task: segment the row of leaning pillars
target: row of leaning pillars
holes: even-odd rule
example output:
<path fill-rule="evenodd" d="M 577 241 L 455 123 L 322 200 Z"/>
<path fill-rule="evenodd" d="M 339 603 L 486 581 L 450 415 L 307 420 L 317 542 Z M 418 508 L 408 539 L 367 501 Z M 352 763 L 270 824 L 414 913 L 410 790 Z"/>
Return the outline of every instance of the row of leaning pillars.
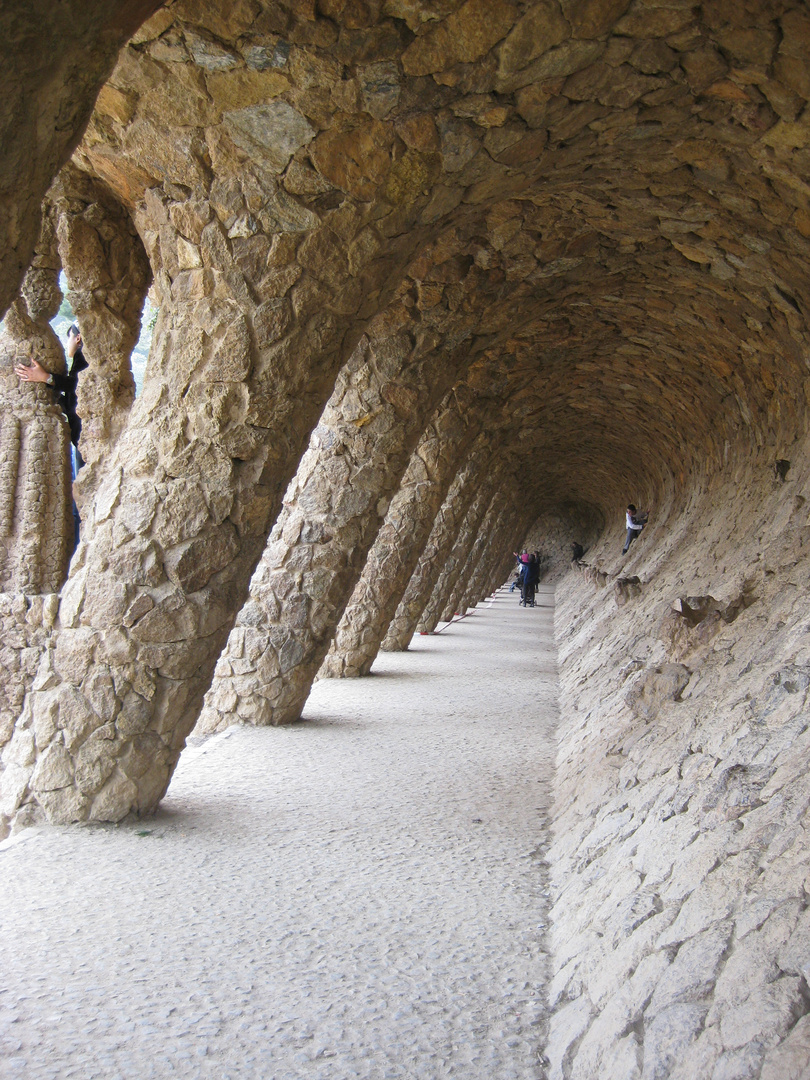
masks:
<path fill-rule="evenodd" d="M 540 818 L 544 1017 L 529 1075 L 555 1078 L 782 1080 L 810 1069 L 807 653 L 810 241 L 810 18 L 799 0 L 666 0 L 173 0 L 90 1 L 81 12 L 15 0 L 0 11 L 3 98 L 0 207 L 5 256 L 0 267 L 0 836 L 23 844 L 32 827 L 147 823 L 161 807 L 188 742 L 212 758 L 231 738 L 284 739 L 320 695 L 371 695 L 379 665 L 402 665 L 499 617 L 517 549 L 542 552 L 545 596 L 554 590 L 559 696 L 553 732 L 556 763 Z M 83 467 L 72 480 L 69 427 L 52 389 L 14 374 L 31 360 L 62 376 L 66 360 L 51 325 L 64 290 L 83 334 L 87 368 L 77 383 Z M 144 386 L 136 397 L 130 362 L 147 293 L 157 312 Z M 624 506 L 650 510 L 649 523 L 623 555 Z M 508 626 L 546 626 L 549 608 L 510 614 Z M 502 694 L 509 699 L 510 661 L 503 657 Z"/>

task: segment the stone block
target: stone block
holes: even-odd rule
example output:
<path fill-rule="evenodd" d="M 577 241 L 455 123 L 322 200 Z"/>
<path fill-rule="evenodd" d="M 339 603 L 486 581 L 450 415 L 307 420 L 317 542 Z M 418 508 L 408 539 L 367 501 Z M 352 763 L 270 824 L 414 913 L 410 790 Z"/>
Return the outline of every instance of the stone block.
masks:
<path fill-rule="evenodd" d="M 65 789 L 36 791 L 37 801 L 42 808 L 49 824 L 54 825 L 63 825 L 72 824 L 86 820 L 88 809 L 88 800 L 78 789 L 71 787 Z"/>
<path fill-rule="evenodd" d="M 39 797 L 42 793 L 55 791 L 72 786 L 74 777 L 73 762 L 70 755 L 64 746 L 58 742 L 52 742 L 40 756 L 30 780 L 30 787 Z"/>
<path fill-rule="evenodd" d="M 253 155 L 260 154 L 274 171 L 281 172 L 298 149 L 311 141 L 317 132 L 301 113 L 286 102 L 278 101 L 265 104 L 250 105 L 243 108 L 227 111 L 223 115 L 224 126 L 236 145 Z"/>
<path fill-rule="evenodd" d="M 552 47 L 559 44 L 570 36 L 569 26 L 556 3 L 545 0 L 528 11 L 513 27 L 500 48 L 499 63 L 499 74 L 505 76 L 520 70 Z"/>
<path fill-rule="evenodd" d="M 32 768 L 9 763 L 4 768 L 0 776 L 0 814 L 10 818 L 16 813 L 28 789 L 28 783 L 32 772 Z"/>
<path fill-rule="evenodd" d="M 685 1002 L 668 1006 L 653 1016 L 648 1022 L 645 1017 L 644 1032 L 644 1064 L 642 1080 L 668 1080 L 673 1068 L 680 1060 L 702 1030 L 708 1007 L 707 1002 Z"/>
<path fill-rule="evenodd" d="M 25 708 L 30 710 L 30 719 L 38 750 L 42 750 L 50 744 L 58 729 L 59 723 L 59 705 L 57 692 L 52 690 L 39 694 L 30 694 Z M 28 722 L 25 712 L 18 722 L 20 726 Z"/>
<path fill-rule="evenodd" d="M 147 811 L 157 805 L 165 793 L 169 783 L 171 771 L 168 765 L 153 763 L 148 771 L 137 780 L 137 811 Z"/>
<path fill-rule="evenodd" d="M 682 664 L 666 663 L 646 670 L 635 677 L 625 699 L 628 705 L 635 714 L 648 721 L 656 715 L 663 704 L 673 701 L 678 701 L 691 676 L 691 671 Z"/>
<path fill-rule="evenodd" d="M 626 1036 L 611 1044 L 605 1052 L 602 1063 L 603 1075 L 614 1080 L 642 1080 L 641 1064 L 643 1057 L 643 1050 L 637 1035 L 632 1032 Z"/>
<path fill-rule="evenodd" d="M 202 534 L 189 541 L 168 550 L 164 557 L 164 567 L 167 577 L 185 592 L 195 592 L 205 587 L 213 576 L 230 564 L 239 552 L 240 544 L 236 530 L 230 524 L 223 524 L 215 531 Z"/>
<path fill-rule="evenodd" d="M 33 730 L 23 729 L 18 727 L 14 732 L 10 740 L 4 747 L 1 759 L 4 767 L 11 765 L 23 767 L 32 767 L 36 759 L 36 750 Z"/>
<path fill-rule="evenodd" d="M 113 720 L 118 710 L 118 703 L 112 678 L 108 670 L 101 667 L 91 672 L 82 684 L 82 691 L 84 696 L 95 714 L 104 722 Z"/>
<path fill-rule="evenodd" d="M 805 1012 L 807 1005 L 805 996 L 806 990 L 803 980 L 792 977 L 783 977 L 770 984 L 756 987 L 741 1004 L 730 1008 L 715 1007 L 721 1015 L 720 1028 L 724 1045 L 730 1049 L 743 1048 L 752 1042 L 771 1047 L 784 1038 L 797 1021 Z"/>
<path fill-rule="evenodd" d="M 781 1043 L 766 1052 L 762 1065 L 759 1080 L 807 1080 L 810 1070 L 810 1017 L 803 1015 Z"/>
<path fill-rule="evenodd" d="M 56 670 L 62 679 L 78 685 L 86 675 L 94 660 L 96 636 L 92 629 L 78 628 L 61 632 L 56 638 L 53 661 Z"/>
<path fill-rule="evenodd" d="M 562 1080 L 567 1074 L 573 1049 L 588 1027 L 592 1016 L 592 1008 L 587 998 L 583 996 L 562 1006 L 552 1014 L 549 1025 L 549 1034 L 545 1052 L 549 1062 L 549 1080 Z"/>
<path fill-rule="evenodd" d="M 115 759 L 110 749 L 114 736 L 112 732 L 98 729 L 77 752 L 75 763 L 75 778 L 78 789 L 85 796 L 91 796 L 102 788 L 115 767 Z"/>
<path fill-rule="evenodd" d="M 675 958 L 663 974 L 656 987 L 647 1010 L 647 1015 L 653 1016 L 658 1012 L 676 1004 L 702 999 L 713 991 L 715 978 L 731 938 L 732 924 L 729 920 L 685 942 L 680 948 Z"/>
<path fill-rule="evenodd" d="M 753 853 L 746 852 L 728 858 L 716 869 L 710 872 L 696 889 L 689 895 L 672 925 L 659 937 L 658 948 L 685 941 L 708 929 L 712 925 L 728 918 L 738 906 L 747 887 L 757 878 L 757 856 Z"/>
<path fill-rule="evenodd" d="M 87 817 L 89 821 L 119 821 L 132 811 L 136 803 L 138 790 L 134 782 L 129 779 L 116 769 L 92 800 Z"/>

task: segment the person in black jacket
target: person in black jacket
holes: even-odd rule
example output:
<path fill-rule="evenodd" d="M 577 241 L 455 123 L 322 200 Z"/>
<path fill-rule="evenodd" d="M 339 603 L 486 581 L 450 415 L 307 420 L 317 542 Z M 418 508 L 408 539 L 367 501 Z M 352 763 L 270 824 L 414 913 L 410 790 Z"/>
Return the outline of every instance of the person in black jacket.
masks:
<path fill-rule="evenodd" d="M 15 372 L 21 381 L 46 383 L 56 390 L 59 402 L 67 418 L 70 430 L 71 441 L 76 450 L 76 471 L 84 464 L 78 449 L 78 445 L 81 432 L 81 420 L 77 414 L 77 386 L 79 373 L 87 368 L 88 364 L 83 354 L 81 333 L 76 325 L 72 324 L 68 329 L 66 353 L 69 363 L 67 374 L 62 375 L 48 372 L 35 359 L 31 360 L 30 366 L 16 366 Z"/>
<path fill-rule="evenodd" d="M 530 606 L 535 607 L 535 593 L 539 577 L 539 562 L 533 553 L 529 558 L 524 570 L 522 584 L 520 605 L 526 607 Z"/>

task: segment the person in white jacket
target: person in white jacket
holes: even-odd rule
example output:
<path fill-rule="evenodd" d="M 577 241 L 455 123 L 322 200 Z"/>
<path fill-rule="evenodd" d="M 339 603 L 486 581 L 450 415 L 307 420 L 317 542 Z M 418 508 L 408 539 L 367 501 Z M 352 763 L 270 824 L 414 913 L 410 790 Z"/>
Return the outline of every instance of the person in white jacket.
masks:
<path fill-rule="evenodd" d="M 648 511 L 639 513 L 634 504 L 630 503 L 627 507 L 626 512 L 626 537 L 625 544 L 622 550 L 622 555 L 626 554 L 632 541 L 636 538 L 646 523 L 648 518 Z"/>

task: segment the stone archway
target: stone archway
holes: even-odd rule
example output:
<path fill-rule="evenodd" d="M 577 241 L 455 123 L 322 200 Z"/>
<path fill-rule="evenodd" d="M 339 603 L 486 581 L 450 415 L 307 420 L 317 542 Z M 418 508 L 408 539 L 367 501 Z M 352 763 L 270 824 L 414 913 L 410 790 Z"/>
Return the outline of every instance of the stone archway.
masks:
<path fill-rule="evenodd" d="M 659 1053 L 662 1069 L 735 1068 L 754 1076 L 778 1044 L 800 1040 L 806 989 L 795 956 L 803 925 L 803 807 L 779 779 L 807 772 L 801 721 L 806 675 L 801 583 L 806 572 L 808 281 L 807 16 L 802 4 L 509 3 L 247 3 L 228 8 L 182 0 L 139 24 L 151 5 L 125 5 L 103 17 L 90 4 L 76 32 L 97 59 L 74 85 L 35 71 L 43 111 L 65 123 L 37 125 L 25 109 L 12 145 L 44 126 L 49 134 L 5 185 L 10 258 L 4 286 L 22 340 L 44 316 L 30 285 L 47 260 L 47 241 L 17 297 L 38 236 L 40 201 L 72 148 L 71 182 L 110 195 L 112 217 L 97 221 L 110 266 L 125 206 L 147 254 L 160 312 L 145 394 L 130 410 L 117 361 L 94 391 L 103 422 L 86 507 L 85 540 L 58 601 L 5 603 L 4 630 L 27 628 L 7 658 L 28 692 L 5 718 L 0 810 L 5 822 L 108 820 L 150 811 L 161 799 L 235 621 L 244 630 L 251 579 L 274 525 L 295 532 L 302 507 L 281 509 L 287 484 L 306 495 L 313 458 L 304 451 L 337 384 L 342 396 L 333 427 L 358 432 L 352 475 L 375 470 L 367 489 L 378 496 L 320 638 L 308 656 L 313 677 L 408 461 L 445 390 L 463 387 L 483 399 L 479 420 L 498 455 L 468 456 L 476 470 L 447 487 L 453 503 L 419 525 L 425 558 L 402 596 L 383 648 L 402 648 L 411 632 L 473 602 L 500 571 L 508 537 L 560 546 L 588 524 L 588 564 L 561 584 L 563 694 L 568 712 L 559 768 L 557 887 L 572 890 L 556 917 L 562 947 L 550 1055 L 559 1075 L 590 1076 L 620 1060 L 628 1077 Z M 726 981 L 712 968 L 713 1011 L 702 1008 L 704 985 L 678 983 L 704 932 L 721 942 Z M 373 336 L 368 385 L 389 386 L 388 411 L 353 413 L 352 357 Z M 630 499 L 656 508 L 645 533 L 620 565 L 612 532 Z M 299 581 L 280 599 L 275 653 L 296 642 Z M 386 470 L 382 427 L 396 410 L 409 414 Z M 753 1051 L 734 1029 L 746 1008 L 760 1026 Z M 661 1050 L 683 1003 L 676 1066 Z M 774 962 L 761 977 L 744 940 L 753 936 Z M 701 836 L 707 852 L 685 869 Z M 283 540 L 295 558 L 300 534 Z"/>

